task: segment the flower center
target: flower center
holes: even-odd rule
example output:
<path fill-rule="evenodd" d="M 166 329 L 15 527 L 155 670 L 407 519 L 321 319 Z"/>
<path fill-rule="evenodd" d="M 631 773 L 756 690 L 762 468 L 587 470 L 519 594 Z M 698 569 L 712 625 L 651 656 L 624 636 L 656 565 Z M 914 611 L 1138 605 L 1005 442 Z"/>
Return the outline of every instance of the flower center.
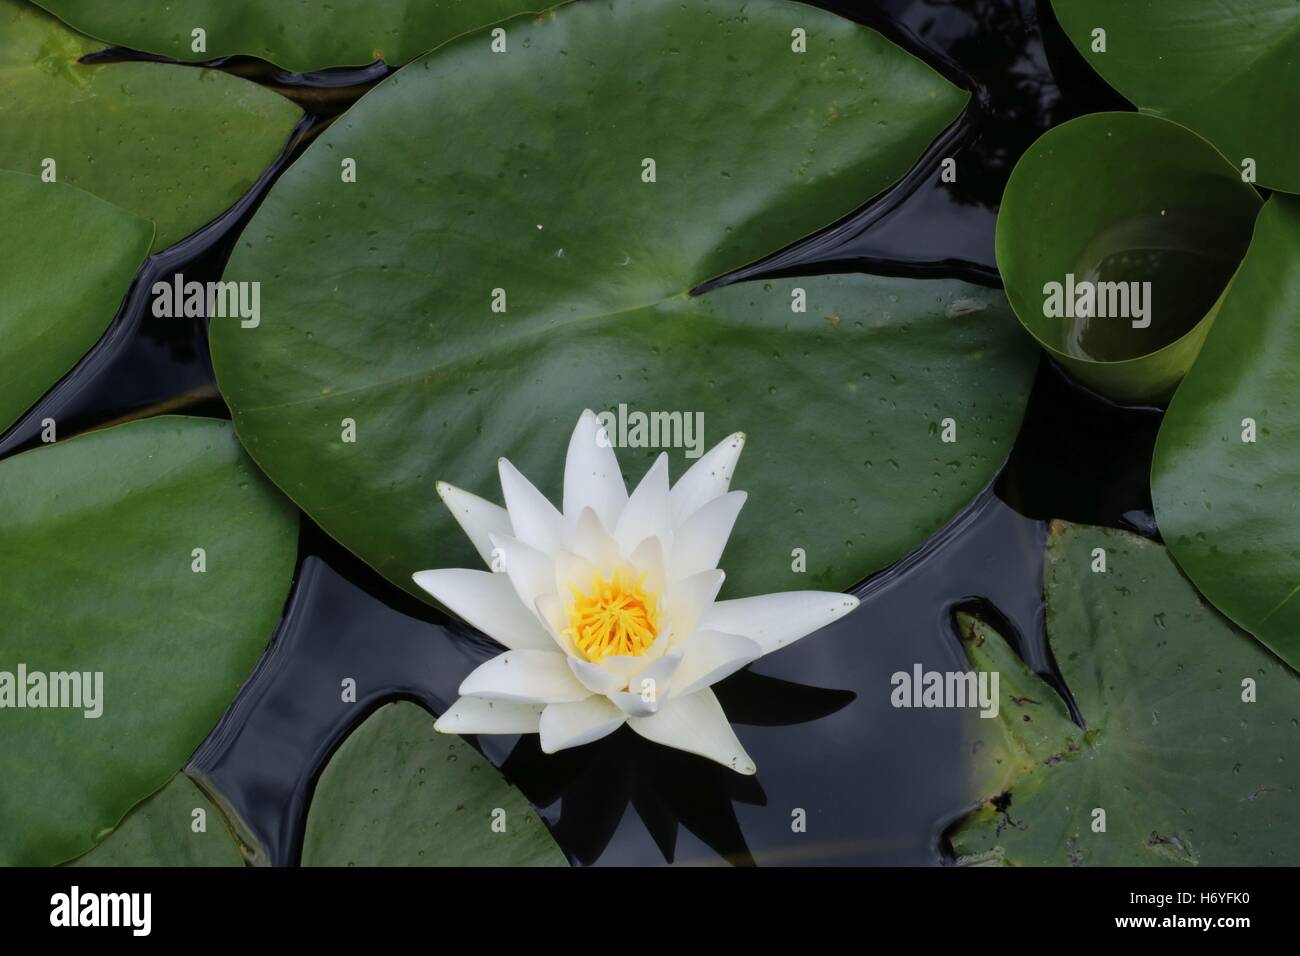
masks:
<path fill-rule="evenodd" d="M 564 630 L 588 661 L 597 661 L 610 656 L 623 655 L 634 656 L 643 654 L 651 647 L 658 634 L 660 623 L 658 596 L 644 588 L 644 575 L 637 577 L 620 565 L 608 581 L 597 571 L 591 586 L 584 592 L 571 586 L 573 601 L 569 614 L 569 627 Z"/>

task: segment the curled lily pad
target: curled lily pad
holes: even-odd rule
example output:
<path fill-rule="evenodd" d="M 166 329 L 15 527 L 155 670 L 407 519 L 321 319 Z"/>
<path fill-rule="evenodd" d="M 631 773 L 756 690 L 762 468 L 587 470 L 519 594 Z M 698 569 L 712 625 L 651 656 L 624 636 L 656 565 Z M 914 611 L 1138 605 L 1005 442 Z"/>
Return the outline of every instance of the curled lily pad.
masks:
<path fill-rule="evenodd" d="M 1182 123 L 1210 140 L 1237 165 L 1251 160 L 1259 184 L 1288 192 L 1300 192 L 1300 126 L 1294 119 L 1300 112 L 1300 6 L 1292 0 L 1229 0 L 1171 3 L 1166 0 L 1052 0 L 1053 10 L 1072 43 L 1105 80 L 1142 110 Z"/>
<path fill-rule="evenodd" d="M 90 192 L 156 224 L 154 250 L 168 246 L 209 222 L 244 194 L 283 148 L 301 112 L 286 99 L 269 90 L 218 71 L 147 62 L 85 64 L 78 60 L 104 45 L 76 33 L 39 8 L 19 0 L 0 0 L 0 167 L 46 176 Z"/>
<path fill-rule="evenodd" d="M 399 701 L 380 708 L 342 743 L 318 781 L 308 814 L 302 861 L 304 866 L 565 866 L 568 862 L 522 794 L 508 784 L 491 764 L 460 738 L 435 733 L 433 717 L 416 704 Z"/>
<path fill-rule="evenodd" d="M 0 620 L 0 725 L 5 736 L 0 751 L 0 819 L 0 864 L 51 865 L 89 851 L 139 801 L 165 784 L 212 728 L 261 654 L 279 618 L 296 557 L 296 514 L 243 456 L 227 422 L 163 416 L 122 425 L 24 453 L 0 463 Z"/>
<path fill-rule="evenodd" d="M 238 843 L 225 821 L 223 814 L 201 789 L 183 773 L 177 773 L 167 785 L 133 809 L 118 827 L 98 846 L 73 862 L 73 866 L 110 867 L 133 866 L 178 867 L 233 867 L 245 864 Z"/>
<path fill-rule="evenodd" d="M 464 37 L 400 70 L 331 127 L 281 179 L 249 227 L 225 277 L 264 282 L 262 325 L 255 329 L 213 325 L 214 366 L 245 446 L 272 478 L 329 532 L 403 588 L 416 570 L 478 562 L 433 493 L 436 479 L 490 495 L 502 454 L 558 499 L 564 442 L 583 407 L 640 415 L 677 412 L 677 440 L 660 438 L 684 467 L 685 424 L 704 423 L 691 442 L 704 449 L 737 430 L 749 434 L 743 481 L 751 502 L 738 528 L 729 587 L 745 591 L 847 586 L 914 547 L 946 521 L 994 474 L 1014 438 L 1034 364 L 998 293 L 958 283 L 858 277 L 754 282 L 693 296 L 689 290 L 824 226 L 899 178 L 962 108 L 966 94 L 870 29 L 796 3 L 649 2 L 565 5 L 551 19 L 511 21 L 509 53 L 493 54 L 487 32 Z M 640 475 L 658 449 L 638 446 L 619 452 L 628 475 Z M 807 574 L 791 572 L 794 548 L 805 550 Z M 356 183 L 340 181 L 345 159 L 356 161 Z M 845 517 L 871 515 L 846 532 Z"/>
<path fill-rule="evenodd" d="M 1212 145 L 1175 123 L 1139 113 L 1103 113 L 1084 116 L 1048 131 L 1021 158 L 1008 181 L 996 227 L 996 258 L 1011 303 L 1025 328 L 1081 383 L 1120 402 L 1166 401 L 1195 358 L 1213 321 L 1221 297 L 1245 251 L 1262 200 Z"/>
<path fill-rule="evenodd" d="M 1275 194 L 1262 211 L 1251 246 L 1193 370 L 1178 391 L 1161 426 L 1153 461 L 1152 490 L 1158 523 L 1172 553 L 1203 594 L 1237 624 L 1254 634 L 1292 667 L 1300 671 L 1300 505 L 1295 491 L 1300 485 L 1300 405 L 1296 371 L 1300 361 L 1300 199 Z"/>
<path fill-rule="evenodd" d="M 1057 523 L 1049 534 L 1045 580 L 1048 635 L 1052 651 L 1086 726 L 1077 727 L 1058 693 L 1029 670 L 996 630 L 968 615 L 961 618 L 962 637 L 974 669 L 1000 673 L 1000 710 L 996 719 L 971 718 L 974 785 L 981 802 L 950 837 L 960 862 L 1023 865 L 1247 865 L 1296 863 L 1294 844 L 1286 838 L 1300 823 L 1300 767 L 1294 759 L 1300 703 L 1300 678 L 1204 604 L 1162 547 L 1130 533 Z"/>
<path fill-rule="evenodd" d="M 378 59 L 397 66 L 452 38 L 521 13 L 540 10 L 554 3 L 538 0 L 337 0 L 325 6 L 303 3 L 268 3 L 263 0 L 174 0 L 162 6 L 151 0 L 116 0 L 107 4 L 93 0 L 36 0 L 78 30 L 110 43 L 185 61 L 199 62 L 237 54 L 255 56 L 292 71 L 313 71 L 333 67 L 366 65 Z"/>
<path fill-rule="evenodd" d="M 147 254 L 153 234 L 152 225 L 119 208 L 72 187 L 57 183 L 44 183 L 32 176 L 0 169 L 0 207 L 6 211 L 6 227 L 0 235 L 0 340 L 3 344 L 3 363 L 0 367 L 0 433 L 10 426 L 94 344 L 114 317 L 134 275 Z"/>

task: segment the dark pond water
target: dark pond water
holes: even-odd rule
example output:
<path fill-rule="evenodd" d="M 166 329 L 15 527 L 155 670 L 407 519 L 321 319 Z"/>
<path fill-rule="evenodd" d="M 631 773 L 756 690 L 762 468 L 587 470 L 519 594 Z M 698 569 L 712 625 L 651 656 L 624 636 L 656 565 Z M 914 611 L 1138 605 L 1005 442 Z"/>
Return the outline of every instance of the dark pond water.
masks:
<path fill-rule="evenodd" d="M 480 737 L 481 749 L 534 802 L 571 860 L 586 864 L 731 863 L 939 864 L 945 860 L 944 828 L 964 809 L 962 716 L 951 710 L 900 710 L 889 705 L 890 675 L 919 663 L 928 670 L 966 667 L 951 622 L 955 607 L 972 607 L 1003 626 L 1033 668 L 1057 680 L 1043 631 L 1041 547 L 1048 518 L 1117 526 L 1155 536 L 1147 478 L 1159 412 L 1112 407 L 1075 388 L 1045 361 L 1037 380 L 1020 437 L 1000 477 L 947 527 L 913 555 L 858 586 L 861 610 L 808 640 L 775 654 L 719 685 L 718 694 L 761 773 L 746 779 L 705 761 L 650 745 L 626 729 L 594 745 L 546 757 L 533 737 Z M 960 278 L 995 285 L 994 218 L 1006 177 L 1022 151 L 1044 130 L 1082 112 L 1124 107 L 1075 55 L 1046 4 L 1030 0 L 880 0 L 874 3 L 826 2 L 818 4 L 880 30 L 976 94 L 972 107 L 907 179 L 838 225 L 730 278 L 851 271 Z M 226 716 L 192 759 L 241 813 L 276 865 L 295 863 L 314 777 L 348 731 L 383 702 L 402 696 L 444 710 L 467 672 L 495 652 L 491 642 L 404 594 L 348 554 L 304 517 L 295 587 L 269 650 Z M 217 279 L 241 230 L 274 178 L 336 114 L 387 72 L 383 67 L 301 76 L 285 74 L 241 57 L 220 67 L 281 87 L 309 110 L 285 154 L 243 201 L 213 224 L 146 262 L 114 324 L 93 352 L 0 440 L 0 456 L 36 444 L 42 417 L 55 417 L 62 437 L 116 421 L 169 411 L 229 417 L 213 383 L 203 321 L 155 320 L 147 308 L 151 283 L 179 271 L 196 280 Z M 958 158 L 959 183 L 942 184 L 935 174 L 941 156 Z M 357 680 L 359 703 L 341 704 L 338 689 L 344 676 Z M 791 832 L 796 808 L 807 814 L 807 833 Z"/>

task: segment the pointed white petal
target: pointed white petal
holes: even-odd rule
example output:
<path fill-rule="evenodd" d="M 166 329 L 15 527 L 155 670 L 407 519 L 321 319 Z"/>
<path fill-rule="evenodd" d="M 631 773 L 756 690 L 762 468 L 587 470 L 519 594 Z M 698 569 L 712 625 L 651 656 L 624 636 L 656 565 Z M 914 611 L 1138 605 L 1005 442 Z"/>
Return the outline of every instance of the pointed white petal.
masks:
<path fill-rule="evenodd" d="M 610 699 L 630 716 L 645 716 L 656 712 L 667 702 L 675 674 L 679 671 L 682 660 L 682 653 L 674 650 L 653 661 L 630 678 L 627 691 L 610 694 Z"/>
<path fill-rule="evenodd" d="M 568 656 L 577 657 L 577 652 L 571 638 L 563 633 L 568 624 L 560 600 L 555 594 L 547 594 L 538 598 L 535 609 L 555 645 Z"/>
<path fill-rule="evenodd" d="M 617 543 L 593 510 L 585 507 L 580 514 L 574 530 L 571 549 L 573 553 L 587 561 L 596 568 L 607 578 L 611 577 L 615 565 L 620 559 Z"/>
<path fill-rule="evenodd" d="M 536 604 L 536 612 L 544 625 L 554 638 L 558 638 L 567 625 L 561 601 L 558 595 L 551 593 L 538 598 Z"/>
<path fill-rule="evenodd" d="M 460 685 L 459 692 L 462 696 L 474 696 L 488 699 L 538 703 L 550 703 L 582 700 L 592 694 L 574 676 L 568 665 L 566 655 L 560 651 L 512 650 L 487 661 L 470 673 Z"/>
<path fill-rule="evenodd" d="M 552 554 L 562 543 L 564 536 L 564 523 L 561 515 L 539 490 L 504 457 L 499 462 L 499 473 L 506 509 L 509 514 L 514 536 L 545 554 Z"/>
<path fill-rule="evenodd" d="M 668 653 L 672 643 L 674 633 L 672 624 L 670 620 L 665 625 L 650 648 L 643 655 L 616 655 L 601 659 L 601 666 L 627 676 L 629 679 L 642 671 L 651 663 Z"/>
<path fill-rule="evenodd" d="M 629 726 L 640 735 L 654 742 L 708 758 L 742 774 L 755 774 L 756 767 L 738 740 L 713 692 L 707 688 L 685 697 L 672 696 L 653 716 L 629 718 Z"/>
<path fill-rule="evenodd" d="M 662 541 L 657 537 L 647 537 L 637 546 L 628 557 L 628 562 L 640 574 L 644 575 L 645 586 L 654 594 L 664 595 L 666 583 L 665 568 L 665 556 Z"/>
<path fill-rule="evenodd" d="M 443 502 L 488 566 L 492 567 L 492 548 L 489 535 L 494 534 L 512 534 L 511 522 L 505 508 L 442 481 L 436 483 L 437 492 Z"/>
<path fill-rule="evenodd" d="M 540 746 L 544 753 L 549 753 L 589 743 L 606 736 L 626 722 L 626 716 L 607 699 L 600 696 L 594 696 L 579 702 L 550 704 L 543 712 L 540 723 Z"/>
<path fill-rule="evenodd" d="M 521 604 L 508 575 L 468 569 L 436 569 L 417 572 L 413 576 L 414 582 L 459 617 L 508 648 L 528 648 L 551 650 L 555 645 L 541 622 L 530 609 Z"/>
<path fill-rule="evenodd" d="M 677 526 L 706 503 L 726 493 L 729 489 L 736 465 L 746 440 L 744 433 L 737 432 L 724 439 L 692 465 L 679 479 L 670 492 L 670 502 L 673 524 Z"/>
<path fill-rule="evenodd" d="M 704 688 L 709 687 L 762 656 L 762 649 L 756 642 L 746 637 L 712 630 L 699 630 L 691 636 L 683 648 L 683 661 L 673 680 L 672 690 L 674 695 L 686 696 Z"/>
<path fill-rule="evenodd" d="M 699 572 L 673 584 L 665 599 L 665 608 L 673 626 L 674 644 L 683 644 L 695 631 L 704 612 L 713 604 L 726 577 L 722 570 L 715 568 Z"/>
<path fill-rule="evenodd" d="M 858 599 L 848 594 L 814 591 L 791 591 L 716 602 L 706 612 L 702 620 L 702 626 L 748 637 L 756 642 L 765 654 L 790 644 L 852 611 L 859 605 Z"/>
<path fill-rule="evenodd" d="M 587 507 L 592 508 L 607 527 L 613 527 L 628 497 L 616 457 L 608 436 L 592 410 L 584 410 L 572 434 L 567 452 L 564 477 L 563 512 L 566 518 L 573 520 Z"/>
<path fill-rule="evenodd" d="M 561 549 L 554 554 L 555 576 L 554 590 L 564 609 L 569 608 L 573 600 L 573 590 L 586 594 L 590 593 L 597 573 L 597 567 L 577 554 Z"/>
<path fill-rule="evenodd" d="M 569 664 L 574 674 L 582 684 L 595 694 L 608 695 L 624 689 L 627 685 L 627 675 L 606 668 L 596 663 L 573 656 L 568 658 Z"/>
<path fill-rule="evenodd" d="M 668 457 L 666 453 L 661 453 L 631 495 L 616 524 L 614 534 L 622 555 L 627 556 L 647 537 L 656 536 L 662 540 L 669 539 L 671 525 L 668 507 L 669 486 L 668 481 Z"/>
<path fill-rule="evenodd" d="M 442 733 L 457 734 L 500 734 L 533 733 L 538 731 L 541 714 L 547 705 L 467 697 L 461 697 L 435 722 L 435 730 Z"/>
<path fill-rule="evenodd" d="M 727 493 L 708 502 L 689 517 L 676 529 L 669 569 L 670 580 L 680 580 L 700 571 L 718 567 L 721 557 L 738 515 L 747 498 L 745 491 Z"/>
<path fill-rule="evenodd" d="M 621 691 L 609 694 L 608 698 L 626 717 L 645 717 L 654 714 L 659 706 L 657 700 L 644 697 L 639 692 L 631 691 Z"/>
<path fill-rule="evenodd" d="M 679 650 L 670 650 L 631 676 L 629 680 L 629 686 L 643 693 L 653 692 L 654 699 L 660 703 L 665 699 L 667 690 L 671 685 L 683 659 L 683 653 Z"/>
<path fill-rule="evenodd" d="M 501 569 L 510 580 L 519 599 L 526 608 L 535 608 L 538 598 L 555 590 L 555 575 L 554 562 L 545 554 L 511 536 L 493 534 L 490 539 L 497 553 Z"/>

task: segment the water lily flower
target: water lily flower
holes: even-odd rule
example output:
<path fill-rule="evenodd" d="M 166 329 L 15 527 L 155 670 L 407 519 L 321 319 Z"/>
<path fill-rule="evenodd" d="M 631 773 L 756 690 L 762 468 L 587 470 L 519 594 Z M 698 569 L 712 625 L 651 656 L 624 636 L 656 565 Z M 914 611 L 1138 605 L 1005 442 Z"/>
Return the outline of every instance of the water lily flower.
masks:
<path fill-rule="evenodd" d="M 841 593 L 799 591 L 717 601 L 725 574 L 717 567 L 746 495 L 728 488 L 745 439 L 741 433 L 731 435 L 696 461 L 670 489 L 667 454 L 661 454 L 629 496 L 610 441 L 595 413 L 582 413 L 567 448 L 562 509 L 558 509 L 503 457 L 498 463 L 505 508 L 443 482 L 437 485 L 440 496 L 491 570 L 443 569 L 416 572 L 414 581 L 449 609 L 508 649 L 471 672 L 459 687 L 460 698 L 437 720 L 436 729 L 449 734 L 539 733 L 542 751 L 550 753 L 599 740 L 625 724 L 650 741 L 706 757 L 745 775 L 756 772 L 710 686 L 764 655 L 794 642 L 858 607 L 857 598 Z"/>

